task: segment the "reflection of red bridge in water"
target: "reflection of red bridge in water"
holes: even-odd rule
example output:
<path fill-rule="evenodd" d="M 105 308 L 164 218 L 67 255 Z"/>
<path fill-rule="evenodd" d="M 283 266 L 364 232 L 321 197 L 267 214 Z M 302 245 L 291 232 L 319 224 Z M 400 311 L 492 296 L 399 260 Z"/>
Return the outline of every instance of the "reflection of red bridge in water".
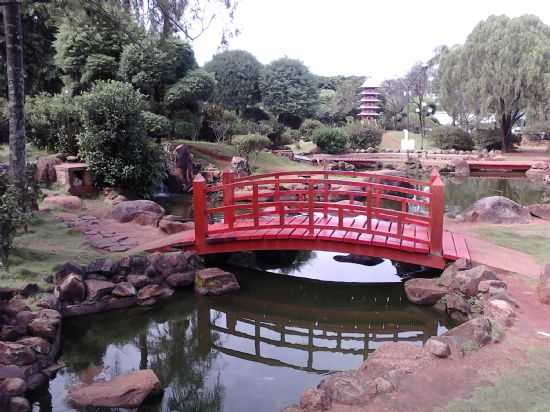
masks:
<path fill-rule="evenodd" d="M 168 237 L 148 246 L 145 250 L 166 250 L 178 247 L 195 250 L 200 254 L 235 252 L 249 250 L 320 250 L 349 253 L 366 256 L 375 256 L 437 268 L 443 268 L 446 261 L 469 256 L 466 240 L 461 236 L 443 229 L 444 202 L 444 184 L 435 168 L 429 181 L 361 172 L 318 171 L 280 172 L 236 178 L 232 172 L 224 172 L 222 184 L 208 186 L 199 174 L 193 184 L 193 205 L 196 229 Z M 209 197 L 224 198 L 221 206 L 209 207 Z"/>

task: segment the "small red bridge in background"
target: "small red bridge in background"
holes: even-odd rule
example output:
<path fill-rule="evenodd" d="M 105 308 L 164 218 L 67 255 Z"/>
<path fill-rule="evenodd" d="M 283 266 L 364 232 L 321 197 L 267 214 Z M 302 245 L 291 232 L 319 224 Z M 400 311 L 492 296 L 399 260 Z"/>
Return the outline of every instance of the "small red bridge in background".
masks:
<path fill-rule="evenodd" d="M 148 251 L 158 250 L 191 249 L 203 254 L 266 250 L 321 250 L 379 257 L 436 268 L 443 268 L 447 261 L 470 257 L 465 239 L 460 235 L 444 230 L 444 183 L 435 168 L 428 181 L 363 172 L 322 171 L 284 172 L 238 177 L 232 172 L 226 171 L 220 184 L 208 185 L 200 174 L 193 182 L 193 202 L 195 229 L 174 235 L 146 247 Z"/>

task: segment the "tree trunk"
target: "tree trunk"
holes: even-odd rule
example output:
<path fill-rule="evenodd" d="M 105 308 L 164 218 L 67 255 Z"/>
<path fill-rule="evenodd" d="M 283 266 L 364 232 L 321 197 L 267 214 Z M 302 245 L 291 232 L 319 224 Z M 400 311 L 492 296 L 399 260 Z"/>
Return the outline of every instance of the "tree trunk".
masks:
<path fill-rule="evenodd" d="M 9 136 L 9 173 L 15 184 L 22 190 L 24 187 L 26 164 L 24 101 L 23 44 L 23 32 L 21 18 L 21 7 L 20 0 L 16 1 L 3 7 L 3 18 L 5 35 L 6 53 L 7 78 L 8 82 Z"/>
<path fill-rule="evenodd" d="M 512 116 L 509 112 L 502 115 L 501 120 L 502 142 L 502 148 L 503 152 L 509 152 L 511 149 L 511 143 L 510 139 L 512 126 Z"/>
<path fill-rule="evenodd" d="M 130 13 L 131 11 L 131 0 L 122 0 L 122 6 L 127 13 Z"/>

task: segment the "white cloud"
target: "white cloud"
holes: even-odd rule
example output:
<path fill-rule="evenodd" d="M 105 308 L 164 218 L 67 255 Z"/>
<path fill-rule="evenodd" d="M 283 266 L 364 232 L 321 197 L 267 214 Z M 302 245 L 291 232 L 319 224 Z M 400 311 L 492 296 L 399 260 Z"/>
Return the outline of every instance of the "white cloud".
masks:
<path fill-rule="evenodd" d="M 402 74 L 417 61 L 430 58 L 434 49 L 441 44 L 451 45 L 463 42 L 477 23 L 492 14 L 504 14 L 513 17 L 525 14 L 537 14 L 545 23 L 550 24 L 550 8 L 545 0 L 524 0 L 520 2 L 507 0 L 464 0 L 460 1 L 432 0 L 412 1 L 394 0 L 241 0 L 235 20 L 242 34 L 232 41 L 230 48 L 249 50 L 264 64 L 283 56 L 301 59 L 315 74 L 326 75 L 369 75 L 378 79 L 390 78 Z M 209 60 L 216 51 L 220 36 L 212 30 L 196 41 L 194 46 L 200 64 Z"/>

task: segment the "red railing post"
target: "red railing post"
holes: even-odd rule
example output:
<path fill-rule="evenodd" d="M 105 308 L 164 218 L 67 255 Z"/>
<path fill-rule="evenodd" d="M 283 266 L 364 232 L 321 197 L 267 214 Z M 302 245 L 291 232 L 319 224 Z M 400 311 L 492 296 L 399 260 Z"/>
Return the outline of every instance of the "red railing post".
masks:
<path fill-rule="evenodd" d="M 444 191 L 445 185 L 436 169 L 434 174 L 433 170 L 430 180 L 431 197 L 430 206 L 430 222 L 431 234 L 430 238 L 431 248 L 431 253 L 437 255 L 442 255 L 443 232 L 444 218 L 445 195 Z"/>
<path fill-rule="evenodd" d="M 235 171 L 228 169 L 224 170 L 222 179 L 223 185 L 223 202 L 224 206 L 230 206 L 234 205 L 234 187 L 233 183 L 235 178 Z M 235 213 L 234 209 L 226 209 L 224 212 L 224 223 L 228 225 L 231 228 L 233 228 L 235 219 Z"/>
<path fill-rule="evenodd" d="M 208 234 L 207 202 L 206 195 L 206 182 L 204 178 L 201 174 L 198 174 L 193 181 L 193 204 L 194 212 L 195 234 L 195 246 L 197 250 L 204 249 L 206 238 Z"/>
<path fill-rule="evenodd" d="M 308 218 L 309 234 L 313 234 L 314 232 L 314 211 L 315 193 L 313 185 L 314 184 L 310 181 L 308 184 L 308 210 L 309 214 Z"/>

